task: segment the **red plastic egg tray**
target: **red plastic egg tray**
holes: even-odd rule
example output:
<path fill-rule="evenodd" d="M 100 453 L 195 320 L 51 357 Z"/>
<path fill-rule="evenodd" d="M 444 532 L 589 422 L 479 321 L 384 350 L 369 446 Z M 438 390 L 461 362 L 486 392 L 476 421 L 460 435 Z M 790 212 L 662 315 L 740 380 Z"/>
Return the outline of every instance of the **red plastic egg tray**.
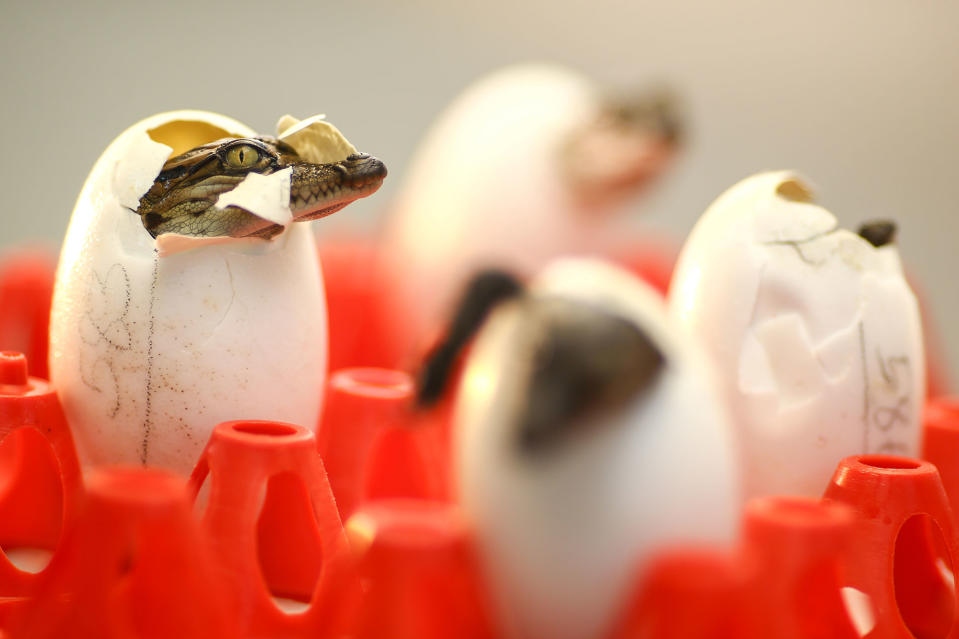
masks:
<path fill-rule="evenodd" d="M 42 379 L 53 262 L 28 253 L 9 257 L 0 267 L 0 349 L 0 393 L 0 637 L 181 638 L 496 639 L 499 634 L 468 525 L 455 505 L 450 481 L 449 404 L 422 415 L 411 411 L 412 379 L 402 368 L 404 356 L 377 293 L 380 282 L 368 267 L 371 248 L 356 240 L 323 247 L 330 312 L 331 366 L 323 416 L 315 434 L 306 426 L 254 420 L 218 424 L 189 479 L 151 468 L 92 468 L 81 475 L 72 436 L 52 386 Z M 927 405 L 923 461 L 891 456 L 860 456 L 841 460 L 821 499 L 771 497 L 748 503 L 739 540 L 734 548 L 667 548 L 637 573 L 626 605 L 605 639 L 728 638 L 959 638 L 959 606 L 953 574 L 959 555 L 959 532 L 953 508 L 959 498 L 959 404 L 938 398 Z M 668 265 L 631 260 L 634 272 L 658 274 L 664 291 Z M 46 552 L 50 561 L 25 571 L 30 555 Z"/>

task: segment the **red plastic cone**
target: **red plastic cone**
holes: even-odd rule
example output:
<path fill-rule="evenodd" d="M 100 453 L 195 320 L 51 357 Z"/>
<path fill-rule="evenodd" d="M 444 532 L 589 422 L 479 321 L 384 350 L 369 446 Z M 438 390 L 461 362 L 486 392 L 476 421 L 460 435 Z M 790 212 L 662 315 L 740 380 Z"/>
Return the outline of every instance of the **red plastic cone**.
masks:
<path fill-rule="evenodd" d="M 56 548 L 64 523 L 74 516 L 81 489 L 80 472 L 73 440 L 54 389 L 44 380 L 27 376 L 27 361 L 21 353 L 0 352 L 0 546 L 6 549 L 22 547 L 52 550 Z M 20 570 L 13 566 L 4 553 L 0 552 L 0 596 L 29 594 L 37 581 L 37 575 Z"/>
<path fill-rule="evenodd" d="M 347 522 L 347 533 L 354 549 L 359 577 L 365 588 L 353 593 L 356 598 L 348 608 L 349 614 L 339 635 L 359 639 L 492 639 L 488 609 L 479 580 L 472 539 L 457 509 L 449 504 L 416 500 L 385 500 L 367 504 Z"/>
<path fill-rule="evenodd" d="M 924 429 L 922 458 L 936 466 L 949 499 L 954 513 L 959 513 L 959 397 L 941 397 L 929 401 L 926 405 L 924 413 Z"/>
<path fill-rule="evenodd" d="M 348 560 L 344 534 L 312 432 L 303 426 L 267 421 L 237 421 L 218 424 L 189 482 L 195 496 L 208 478 L 211 485 L 201 524 L 210 541 L 222 581 L 230 591 L 235 613 L 246 637 L 302 637 L 323 627 L 321 606 L 313 605 L 295 615 L 281 611 L 273 596 L 305 604 L 314 600 L 320 585 Z"/>
<path fill-rule="evenodd" d="M 402 430 L 412 402 L 413 380 L 407 373 L 378 368 L 353 368 L 335 372 L 329 380 L 324 407 L 324 413 L 317 435 L 317 447 L 326 469 L 341 517 L 346 520 L 367 497 L 371 456 L 384 434 L 398 428 Z"/>
<path fill-rule="evenodd" d="M 677 549 L 664 552 L 654 559 L 640 576 L 639 584 L 607 639 L 741 639 L 746 636 L 743 632 L 743 600 L 746 576 L 742 565 L 732 553 L 709 549 Z"/>
<path fill-rule="evenodd" d="M 854 588 L 867 596 L 874 615 L 875 628 L 868 636 L 872 639 L 912 639 L 916 637 L 959 637 L 959 619 L 956 615 L 958 599 L 954 585 L 952 571 L 959 556 L 959 544 L 950 506 L 937 470 L 931 463 L 902 457 L 875 455 L 864 455 L 843 459 L 823 497 L 827 501 L 839 502 L 851 507 L 855 516 L 853 534 L 855 541 L 842 558 L 845 585 Z"/>
<path fill-rule="evenodd" d="M 66 531 L 63 545 L 52 561 L 36 596 L 10 634 L 13 638 L 50 639 L 65 637 L 99 639 L 191 639 L 232 638 L 237 636 L 222 592 L 213 579 L 213 573 L 191 512 L 187 493 L 182 478 L 158 469 L 97 469 L 89 474 L 87 498 L 74 525 Z"/>
<path fill-rule="evenodd" d="M 394 368 L 409 362 L 401 362 L 401 350 L 390 339 L 391 333 L 389 323 L 384 311 L 383 300 L 384 286 L 381 281 L 374 242 L 368 237 L 341 237 L 321 242 L 320 251 L 327 300 L 329 328 L 329 371 L 334 372 L 345 368 L 364 367 L 379 367 Z"/>
<path fill-rule="evenodd" d="M 771 497 L 756 499 L 747 504 L 744 525 L 744 554 L 752 574 L 746 598 L 745 620 L 749 625 L 749 631 L 755 638 L 774 637 L 781 639 L 857 639 L 861 636 L 854 627 L 841 594 L 843 583 L 840 559 L 849 548 L 854 520 L 852 512 L 841 503 L 798 497 Z"/>
<path fill-rule="evenodd" d="M 317 435 L 318 449 L 329 476 L 341 517 L 345 520 L 366 501 L 387 498 L 439 499 L 447 496 L 448 450 L 444 427 L 435 417 L 447 412 L 415 413 L 412 409 L 413 381 L 409 374 L 399 371 L 371 368 L 356 368 L 335 372 L 329 381 L 323 418 Z"/>

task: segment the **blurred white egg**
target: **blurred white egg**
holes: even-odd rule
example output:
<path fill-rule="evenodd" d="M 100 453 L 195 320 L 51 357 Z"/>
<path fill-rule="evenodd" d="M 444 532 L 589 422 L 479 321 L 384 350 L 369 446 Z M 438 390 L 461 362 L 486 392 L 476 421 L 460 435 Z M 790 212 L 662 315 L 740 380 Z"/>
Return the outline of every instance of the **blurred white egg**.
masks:
<path fill-rule="evenodd" d="M 875 246 L 855 233 L 839 228 L 834 215 L 813 203 L 809 188 L 792 172 L 769 172 L 745 179 L 721 195 L 697 222 L 684 247 L 670 288 L 670 311 L 711 356 L 722 381 L 743 451 L 744 477 L 747 494 L 821 494 L 840 458 L 865 452 L 917 456 L 925 378 L 921 325 L 917 302 L 904 277 L 896 246 L 886 241 Z"/>
<path fill-rule="evenodd" d="M 96 163 L 78 199 L 62 249 L 54 297 L 51 326 L 51 371 L 85 464 L 124 463 L 148 464 L 189 472 L 216 423 L 233 419 L 274 419 L 315 427 L 320 407 L 327 351 L 325 296 L 313 237 L 309 225 L 293 224 L 273 240 L 187 237 L 163 234 L 155 242 L 134 211 L 169 157 L 221 138 L 254 136 L 253 130 L 227 117 L 198 110 L 157 114 L 130 127 L 110 145 Z M 282 223 L 289 220 L 289 171 L 245 181 L 232 196 L 257 215 Z"/>
<path fill-rule="evenodd" d="M 663 546 L 687 542 L 726 543 L 734 538 L 741 503 L 732 433 L 705 356 L 681 341 L 670 327 L 660 295 L 623 270 L 595 260 L 567 259 L 554 262 L 537 277 L 526 294 L 495 309 L 476 341 L 463 376 L 455 412 L 455 446 L 460 499 L 474 524 L 503 623 L 512 636 L 525 638 L 582 639 L 604 636 L 646 559 Z M 628 377 L 644 371 L 644 347 L 637 348 L 636 339 L 658 353 L 658 364 L 636 388 Z M 614 403 L 612 408 L 562 418 L 565 409 L 580 413 L 584 405 Z M 533 414 L 540 414 L 538 430 L 526 432 Z"/>
<path fill-rule="evenodd" d="M 612 214 L 623 209 L 624 198 L 641 190 L 668 165 L 672 145 L 657 141 L 651 130 L 609 123 L 611 106 L 636 106 L 644 100 L 607 101 L 597 86 L 580 74 L 562 67 L 542 64 L 522 64 L 499 70 L 470 85 L 437 119 L 413 158 L 404 186 L 391 211 L 382 245 L 393 315 L 413 349 L 430 341 L 461 288 L 477 269 L 497 267 L 530 277 L 549 261 L 563 255 L 604 254 L 612 238 L 606 234 Z M 637 94 L 651 103 L 656 94 Z"/>

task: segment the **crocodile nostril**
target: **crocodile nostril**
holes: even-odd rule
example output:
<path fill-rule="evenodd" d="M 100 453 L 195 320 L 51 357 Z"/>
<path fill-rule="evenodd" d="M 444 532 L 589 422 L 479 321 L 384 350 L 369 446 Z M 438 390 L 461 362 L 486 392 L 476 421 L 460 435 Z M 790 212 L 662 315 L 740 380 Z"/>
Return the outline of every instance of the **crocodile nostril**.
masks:
<path fill-rule="evenodd" d="M 376 181 L 380 181 L 386 177 L 387 171 L 385 164 L 377 158 L 365 153 L 358 153 L 350 156 L 342 162 L 334 165 L 335 170 L 339 173 L 355 188 L 361 187 Z"/>
<path fill-rule="evenodd" d="M 379 179 L 385 178 L 387 174 L 387 169 L 385 164 L 380 160 L 371 157 L 370 159 L 363 168 L 362 174 L 370 178 Z"/>

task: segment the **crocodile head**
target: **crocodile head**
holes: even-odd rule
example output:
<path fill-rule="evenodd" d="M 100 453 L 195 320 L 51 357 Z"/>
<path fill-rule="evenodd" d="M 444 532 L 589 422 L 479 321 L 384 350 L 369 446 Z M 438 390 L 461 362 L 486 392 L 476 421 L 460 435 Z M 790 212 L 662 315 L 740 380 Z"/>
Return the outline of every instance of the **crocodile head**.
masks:
<path fill-rule="evenodd" d="M 233 190 L 251 173 L 267 175 L 290 169 L 290 209 L 293 221 L 313 220 L 333 213 L 355 200 L 370 195 L 380 187 L 387 173 L 385 164 L 368 154 L 355 153 L 338 162 L 319 164 L 305 162 L 289 144 L 271 137 L 222 139 L 190 150 L 167 161 L 150 189 L 140 200 L 136 212 L 152 238 L 167 233 L 198 237 L 258 237 L 269 239 L 281 231 L 284 226 L 258 216 L 242 207 L 231 205 L 220 208 L 217 203 L 220 196 Z"/>

